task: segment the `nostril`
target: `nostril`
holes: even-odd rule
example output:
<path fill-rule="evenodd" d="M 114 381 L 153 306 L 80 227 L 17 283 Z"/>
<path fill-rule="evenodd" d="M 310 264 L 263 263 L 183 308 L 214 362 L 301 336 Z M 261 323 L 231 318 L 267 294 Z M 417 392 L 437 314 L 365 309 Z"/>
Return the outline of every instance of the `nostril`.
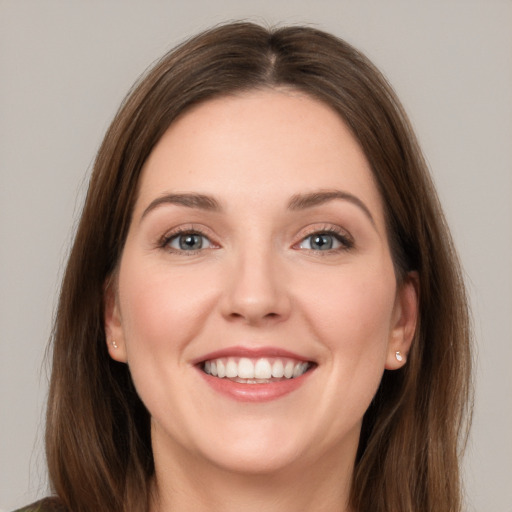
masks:
<path fill-rule="evenodd" d="M 235 312 L 229 313 L 229 317 L 233 319 L 241 319 L 248 318 L 252 315 Z M 279 314 L 274 312 L 269 312 L 271 313 L 263 314 L 260 318 L 269 320 L 279 318 L 280 316 Z"/>
<path fill-rule="evenodd" d="M 250 325 L 268 325 L 278 323 L 286 318 L 286 315 L 283 315 L 274 311 L 266 313 L 253 310 L 249 310 L 247 311 L 233 311 L 225 317 L 228 321 L 235 323 L 241 322 L 242 323 L 246 323 Z"/>

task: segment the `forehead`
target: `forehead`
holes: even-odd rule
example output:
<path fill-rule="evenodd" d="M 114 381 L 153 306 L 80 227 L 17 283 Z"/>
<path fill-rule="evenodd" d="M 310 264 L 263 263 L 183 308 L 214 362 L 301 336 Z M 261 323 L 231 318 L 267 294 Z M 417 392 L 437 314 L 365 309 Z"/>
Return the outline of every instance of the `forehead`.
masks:
<path fill-rule="evenodd" d="M 358 195 L 374 209 L 377 217 L 381 214 L 381 200 L 368 161 L 356 140 L 339 115 L 329 106 L 300 92 L 288 89 L 284 90 L 258 90 L 212 99 L 189 110 L 171 125 L 154 148 L 145 164 L 141 178 L 139 199 L 142 204 L 153 200 L 156 195 L 171 192 L 197 192 L 214 195 L 220 199 L 238 198 L 282 201 L 295 194 L 321 189 L 341 189 Z"/>

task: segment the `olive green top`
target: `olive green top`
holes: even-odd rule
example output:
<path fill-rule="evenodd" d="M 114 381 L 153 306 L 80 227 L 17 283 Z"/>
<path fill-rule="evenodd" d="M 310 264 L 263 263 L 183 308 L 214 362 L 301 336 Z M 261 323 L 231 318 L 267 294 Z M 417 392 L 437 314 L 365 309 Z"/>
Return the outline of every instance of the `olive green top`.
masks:
<path fill-rule="evenodd" d="M 60 504 L 58 500 L 54 498 L 46 498 L 29 505 L 21 508 L 13 512 L 66 512 L 66 508 Z"/>

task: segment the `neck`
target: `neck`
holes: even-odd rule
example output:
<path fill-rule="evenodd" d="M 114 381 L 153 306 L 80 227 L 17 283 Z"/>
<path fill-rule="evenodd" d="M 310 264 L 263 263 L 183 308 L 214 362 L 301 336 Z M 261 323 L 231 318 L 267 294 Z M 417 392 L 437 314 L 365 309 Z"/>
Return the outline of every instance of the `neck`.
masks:
<path fill-rule="evenodd" d="M 242 510 L 246 512 L 281 512 L 286 509 L 296 512 L 351 512 L 348 504 L 354 459 L 341 461 L 337 458 L 326 455 L 319 460 L 298 466 L 283 468 L 273 472 L 249 473 L 233 472 L 204 461 L 195 460 L 188 454 L 184 459 L 180 457 L 165 462 L 155 458 L 155 479 L 153 483 L 153 498 L 150 512 L 210 512 L 214 511 L 233 512 Z"/>

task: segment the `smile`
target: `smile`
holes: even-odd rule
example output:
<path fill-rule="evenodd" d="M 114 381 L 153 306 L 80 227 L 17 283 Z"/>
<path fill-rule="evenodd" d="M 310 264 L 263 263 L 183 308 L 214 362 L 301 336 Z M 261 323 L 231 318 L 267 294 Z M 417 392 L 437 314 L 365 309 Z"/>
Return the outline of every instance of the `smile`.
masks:
<path fill-rule="evenodd" d="M 312 365 L 308 362 L 295 360 L 290 358 L 268 357 L 253 358 L 243 357 L 238 358 L 232 357 L 222 357 L 219 358 L 207 360 L 202 364 L 202 369 L 205 373 L 214 377 L 229 379 L 239 383 L 250 384 L 263 384 L 300 377 L 310 369 Z"/>
<path fill-rule="evenodd" d="M 246 402 L 266 402 L 281 398 L 303 387 L 317 367 L 317 363 L 292 352 L 269 346 L 257 348 L 232 347 L 210 353 L 192 362 L 207 385 L 215 392 L 237 401 Z"/>

